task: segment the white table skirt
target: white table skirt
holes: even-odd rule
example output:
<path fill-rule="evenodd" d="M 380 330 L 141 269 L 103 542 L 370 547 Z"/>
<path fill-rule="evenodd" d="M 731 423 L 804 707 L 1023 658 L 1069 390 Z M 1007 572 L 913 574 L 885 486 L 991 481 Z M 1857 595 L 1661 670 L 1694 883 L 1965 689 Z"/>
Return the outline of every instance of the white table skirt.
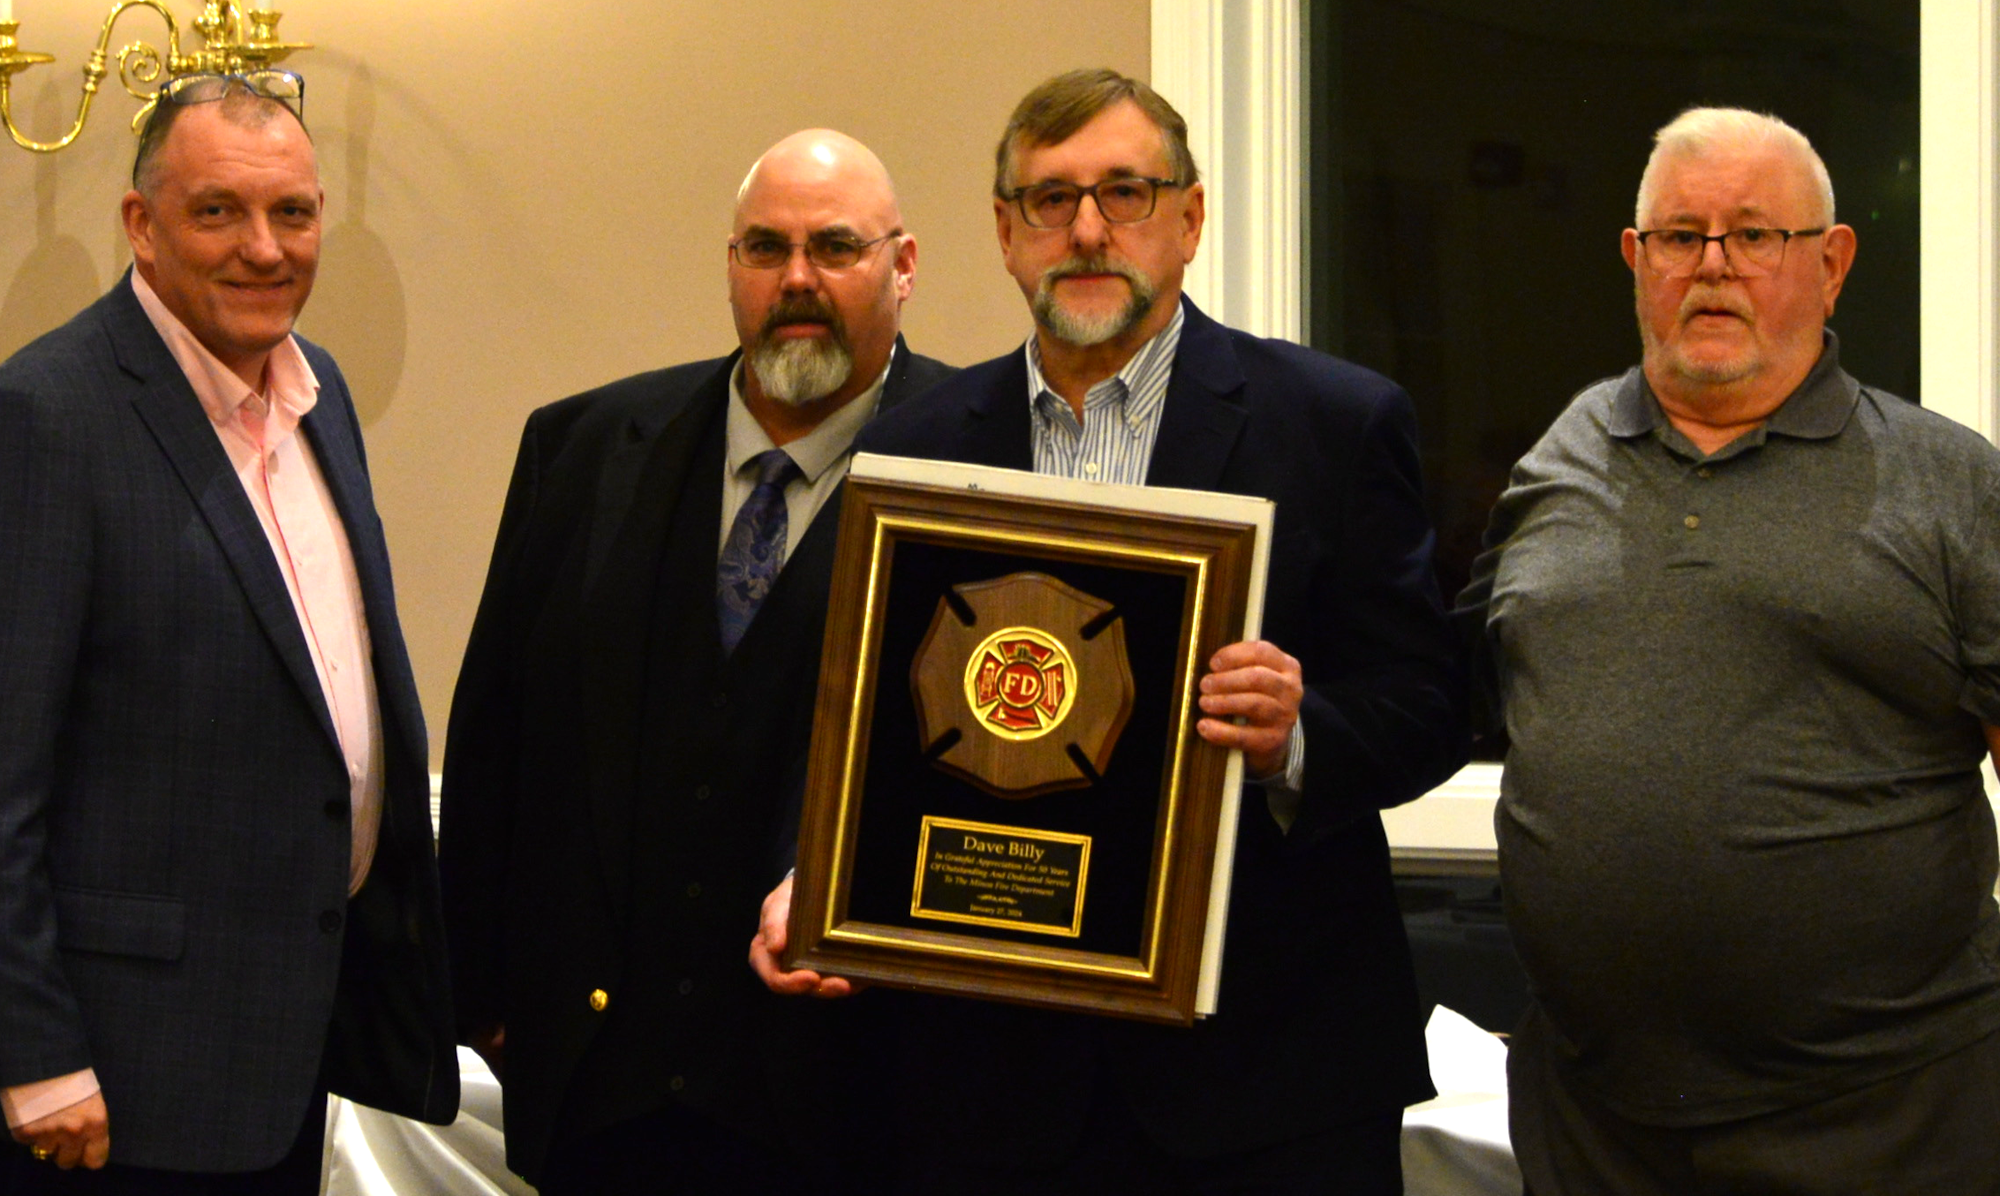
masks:
<path fill-rule="evenodd" d="M 534 1189 L 505 1169 L 500 1086 L 482 1060 L 468 1048 L 460 1046 L 461 1113 L 449 1127 L 430 1126 L 335 1098 L 330 1103 L 325 1192 L 330 1196 L 534 1196 Z"/>

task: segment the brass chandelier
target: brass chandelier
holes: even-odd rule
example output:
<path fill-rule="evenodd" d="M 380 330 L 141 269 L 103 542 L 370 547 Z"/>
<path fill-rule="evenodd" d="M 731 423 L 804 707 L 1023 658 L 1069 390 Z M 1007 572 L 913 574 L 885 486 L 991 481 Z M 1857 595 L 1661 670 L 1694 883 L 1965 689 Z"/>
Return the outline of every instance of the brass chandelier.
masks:
<path fill-rule="evenodd" d="M 15 73 L 55 60 L 52 55 L 22 51 L 16 41 L 19 24 L 14 18 L 13 0 L 0 0 L 0 120 L 16 144 L 35 153 L 55 153 L 72 143 L 84 127 L 94 98 L 107 72 L 107 57 L 114 27 L 127 10 L 141 7 L 155 10 L 167 25 L 166 53 L 141 40 L 126 44 L 117 53 L 119 81 L 130 95 L 144 102 L 130 123 L 136 134 L 157 101 L 159 86 L 181 75 L 201 73 L 232 74 L 268 67 L 310 44 L 281 41 L 276 33 L 281 14 L 263 7 L 269 0 L 252 0 L 249 9 L 233 0 L 208 0 L 192 27 L 201 37 L 201 48 L 183 53 L 180 24 L 161 0 L 121 0 L 109 11 L 84 71 L 84 87 L 73 126 L 58 140 L 43 143 L 27 137 L 14 125 L 11 86 Z"/>

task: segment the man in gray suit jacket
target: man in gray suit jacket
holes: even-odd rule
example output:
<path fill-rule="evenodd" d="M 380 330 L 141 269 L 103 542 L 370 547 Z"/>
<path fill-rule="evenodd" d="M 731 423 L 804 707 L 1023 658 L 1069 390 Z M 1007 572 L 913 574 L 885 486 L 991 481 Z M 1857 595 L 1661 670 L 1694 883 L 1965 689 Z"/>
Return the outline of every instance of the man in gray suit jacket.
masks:
<path fill-rule="evenodd" d="M 267 72 L 176 79 L 151 118 L 122 210 L 136 269 L 93 306 L 0 366 L 0 1100 L 18 1147 L 0 1151 L 0 1191 L 37 1192 L 316 1192 L 327 1091 L 441 1123 L 456 1115 L 457 1081 L 426 795 L 426 742 L 352 404 L 333 359 L 290 332 L 315 277 L 323 197 L 293 75 Z"/>

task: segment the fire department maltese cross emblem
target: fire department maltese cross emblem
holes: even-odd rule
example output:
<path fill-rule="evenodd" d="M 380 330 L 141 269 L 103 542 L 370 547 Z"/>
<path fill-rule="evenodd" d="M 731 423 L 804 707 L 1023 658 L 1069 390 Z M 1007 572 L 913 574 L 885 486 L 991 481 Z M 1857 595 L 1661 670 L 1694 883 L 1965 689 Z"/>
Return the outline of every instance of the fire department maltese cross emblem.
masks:
<path fill-rule="evenodd" d="M 959 585 L 941 601 L 911 670 L 924 755 L 937 767 L 1003 798 L 1021 798 L 1094 784 L 1108 765 L 1133 703 L 1134 685 L 1125 651 L 1123 622 L 1111 604 L 1040 573 L 1020 573 L 993 580 Z"/>
<path fill-rule="evenodd" d="M 1009 627 L 991 635 L 971 654 L 965 673 L 965 699 L 986 730 L 1009 740 L 1027 740 L 1046 734 L 1061 724 L 1073 704 L 1075 665 L 1061 642 L 1043 631 L 1027 627 Z"/>

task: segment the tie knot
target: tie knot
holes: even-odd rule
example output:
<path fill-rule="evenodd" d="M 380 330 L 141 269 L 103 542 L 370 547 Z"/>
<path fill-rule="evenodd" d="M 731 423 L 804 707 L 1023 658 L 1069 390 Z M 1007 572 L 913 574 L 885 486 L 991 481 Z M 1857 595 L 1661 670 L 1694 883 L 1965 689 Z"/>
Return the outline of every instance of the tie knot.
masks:
<path fill-rule="evenodd" d="M 751 459 L 757 470 L 757 482 L 759 486 L 776 485 L 782 487 L 802 472 L 792 458 L 781 449 L 774 448 L 761 453 Z"/>

